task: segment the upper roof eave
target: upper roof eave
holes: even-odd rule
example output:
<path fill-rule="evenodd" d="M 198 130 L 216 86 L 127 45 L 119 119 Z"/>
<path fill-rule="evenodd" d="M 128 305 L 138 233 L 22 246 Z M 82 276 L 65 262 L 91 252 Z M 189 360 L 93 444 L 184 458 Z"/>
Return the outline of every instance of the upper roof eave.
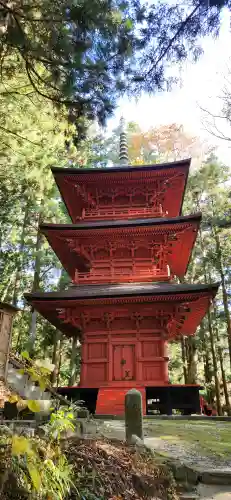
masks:
<path fill-rule="evenodd" d="M 188 159 L 173 161 L 175 162 L 169 162 L 156 164 L 146 165 L 124 165 L 111 167 L 97 168 L 90 168 L 56 167 L 51 167 L 52 174 L 78 174 L 82 175 L 92 173 L 106 173 L 108 174 L 116 172 L 128 172 L 132 171 L 153 170 L 162 170 L 179 166 L 181 167 L 185 165 L 189 169 L 191 162 L 191 158 L 186 158 Z"/>

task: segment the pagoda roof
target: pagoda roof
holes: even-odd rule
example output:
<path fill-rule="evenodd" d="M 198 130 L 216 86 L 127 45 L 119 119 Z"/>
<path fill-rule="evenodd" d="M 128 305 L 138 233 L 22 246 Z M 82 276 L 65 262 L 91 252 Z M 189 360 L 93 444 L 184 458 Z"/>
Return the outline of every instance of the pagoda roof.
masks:
<path fill-rule="evenodd" d="M 103 190 L 104 195 L 109 194 L 115 187 L 121 189 L 132 185 L 136 189 L 147 192 L 149 188 L 155 196 L 159 196 L 163 198 L 163 210 L 173 216 L 178 216 L 181 212 L 191 159 L 187 159 L 172 162 L 150 165 L 135 166 L 125 165 L 103 168 L 69 168 L 52 167 L 51 169 L 58 187 L 73 223 L 82 219 L 82 210 L 87 208 L 91 211 L 87 218 L 93 218 L 104 219 L 106 215 L 93 215 L 94 209 L 97 212 L 98 203 Z M 154 185 L 158 178 L 162 186 L 159 192 Z M 162 188 L 165 182 L 165 189 Z M 152 188 L 150 183 L 154 183 Z"/>
<path fill-rule="evenodd" d="M 29 294 L 25 294 L 25 297 L 30 304 L 52 324 L 66 335 L 71 336 L 81 335 L 81 329 L 78 318 L 83 314 L 92 310 L 97 310 L 99 314 L 104 314 L 104 307 L 118 310 L 129 305 L 136 308 L 140 307 L 143 308 L 151 304 L 153 312 L 156 306 L 158 311 L 161 307 L 168 313 L 169 308 L 174 310 L 174 304 L 178 307 L 182 307 L 186 311 L 181 314 L 182 321 L 178 324 L 174 321 L 169 324 L 169 338 L 174 338 L 180 335 L 193 335 L 197 327 L 208 309 L 212 299 L 216 295 L 219 284 L 204 285 L 180 284 L 148 284 L 134 283 L 136 284 L 110 285 L 71 286 L 68 290 L 53 292 L 36 292 Z"/>
<path fill-rule="evenodd" d="M 46 237 L 64 267 L 74 280 L 76 268 L 81 272 L 88 272 L 94 263 L 88 252 L 89 245 L 98 246 L 104 248 L 108 247 L 108 238 L 111 243 L 115 237 L 117 242 L 120 239 L 126 246 L 126 241 L 133 239 L 144 237 L 148 240 L 162 237 L 159 235 L 166 235 L 166 240 L 163 244 L 168 245 L 168 262 L 172 274 L 183 277 L 186 272 L 190 257 L 192 248 L 195 242 L 202 214 L 198 213 L 193 215 L 177 217 L 169 219 L 165 218 L 153 219 L 143 219 L 124 221 L 119 221 L 93 222 L 85 224 L 42 224 L 40 228 L 42 232 Z M 173 235 L 177 241 L 172 241 Z"/>
<path fill-rule="evenodd" d="M 182 215 L 180 216 L 168 218 L 167 217 L 163 218 L 139 219 L 124 220 L 110 221 L 93 221 L 85 223 L 73 224 L 74 223 L 68 224 L 44 223 L 40 224 L 40 228 L 42 232 L 47 229 L 52 230 L 62 229 L 67 230 L 73 229 L 81 231 L 84 230 L 96 229 L 113 228 L 120 228 L 144 226 L 174 225 L 175 224 L 189 222 L 200 222 L 202 217 L 201 211 L 197 213 L 184 216 Z"/>
<path fill-rule="evenodd" d="M 97 299 L 95 298 L 104 299 L 118 297 L 149 296 L 164 296 L 169 295 L 174 296 L 175 301 L 183 295 L 193 295 L 203 292 L 210 293 L 213 298 L 215 296 L 219 287 L 219 283 L 209 284 L 180 284 L 140 283 L 128 284 L 98 285 L 77 285 L 79 286 L 72 285 L 67 290 L 47 292 L 36 292 L 24 294 L 25 298 L 29 302 L 40 300 L 47 301 L 52 300 L 70 300 Z"/>
<path fill-rule="evenodd" d="M 145 171 L 149 171 L 154 170 L 152 171 L 164 170 L 178 167 L 179 166 L 184 166 L 190 168 L 191 158 L 170 162 L 158 163 L 154 164 L 142 165 L 116 165 L 111 167 L 95 168 L 58 167 L 50 167 L 54 175 L 58 173 L 67 173 L 85 175 L 92 173 L 104 173 L 108 174 L 116 172 L 126 172 L 141 171 L 139 172 Z"/>

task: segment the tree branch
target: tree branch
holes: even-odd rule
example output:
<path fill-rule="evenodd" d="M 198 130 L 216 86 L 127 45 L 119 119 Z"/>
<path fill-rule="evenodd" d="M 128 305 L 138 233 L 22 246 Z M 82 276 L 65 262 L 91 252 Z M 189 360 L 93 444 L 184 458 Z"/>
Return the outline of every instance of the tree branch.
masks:
<path fill-rule="evenodd" d="M 47 82 L 42 78 L 31 64 L 31 63 L 28 62 L 29 68 L 30 66 L 30 71 L 33 72 L 38 79 L 39 80 L 43 83 L 42 84 L 49 87 L 56 92 L 59 92 L 59 89 L 48 82 Z"/>
<path fill-rule="evenodd" d="M 37 18 L 29 17 L 25 15 L 21 12 L 16 9 L 13 9 L 7 5 L 7 4 L 1 1 L 0 0 L 0 5 L 4 8 L 0 9 L 0 10 L 9 12 L 14 18 L 17 16 L 25 20 L 32 22 L 46 22 L 59 23 L 63 23 L 63 18 L 61 17 L 56 19 L 46 18 Z M 32 7 L 35 8 L 35 6 Z"/>
<path fill-rule="evenodd" d="M 38 143 L 36 143 L 32 141 L 25 137 L 24 137 L 17 133 L 4 127 L 0 125 L 0 129 L 7 133 L 11 134 L 22 140 L 26 141 L 36 146 L 40 146 L 40 144 Z"/>
<path fill-rule="evenodd" d="M 57 97 L 48 95 L 49 94 L 44 94 L 36 85 L 30 73 L 30 65 L 26 59 L 25 59 L 21 53 L 20 53 L 24 60 L 26 65 L 26 70 L 28 78 L 32 86 L 37 93 L 46 99 L 50 100 L 51 101 L 65 106 L 69 106 L 73 107 L 78 108 L 79 104 L 77 101 L 71 100 L 63 100 Z M 81 102 L 82 104 L 90 102 L 90 99 L 82 99 Z"/>
<path fill-rule="evenodd" d="M 50 266 L 45 270 L 41 273 L 40 277 L 40 281 L 50 270 L 54 269 L 54 265 L 53 265 L 51 266 Z"/>
<path fill-rule="evenodd" d="M 199 3 L 193 10 L 190 14 L 185 20 L 186 21 L 181 22 L 180 26 L 173 37 L 170 40 L 167 46 L 164 50 L 160 55 L 157 60 L 151 67 L 148 71 L 145 76 L 145 78 L 155 69 L 161 60 L 165 57 L 169 50 L 170 49 L 177 38 L 184 29 L 188 23 L 200 7 L 200 1 Z"/>
<path fill-rule="evenodd" d="M 213 119 L 218 118 L 218 119 L 222 119 L 226 120 L 227 118 L 224 116 L 220 115 L 216 115 L 211 112 L 207 109 L 204 108 L 200 106 L 200 109 L 204 112 L 211 116 Z"/>

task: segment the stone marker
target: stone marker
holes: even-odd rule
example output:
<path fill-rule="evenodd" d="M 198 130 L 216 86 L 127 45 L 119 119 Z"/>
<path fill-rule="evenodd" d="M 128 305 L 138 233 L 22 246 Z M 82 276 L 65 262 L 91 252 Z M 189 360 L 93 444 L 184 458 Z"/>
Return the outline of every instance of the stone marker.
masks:
<path fill-rule="evenodd" d="M 134 436 L 137 436 L 141 440 L 143 440 L 143 428 L 142 405 L 142 397 L 140 392 L 136 389 L 132 389 L 127 392 L 125 399 L 125 420 L 126 436 L 126 440 L 128 444 L 132 444 L 134 441 Z"/>

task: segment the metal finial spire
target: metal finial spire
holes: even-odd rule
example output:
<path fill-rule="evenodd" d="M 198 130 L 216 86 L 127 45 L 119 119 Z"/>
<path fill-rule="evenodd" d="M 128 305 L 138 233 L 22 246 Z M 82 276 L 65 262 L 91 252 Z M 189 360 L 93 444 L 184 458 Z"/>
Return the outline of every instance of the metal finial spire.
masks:
<path fill-rule="evenodd" d="M 125 130 L 125 121 L 123 117 L 121 117 L 120 122 L 120 145 L 119 158 L 120 164 L 124 165 L 128 164 L 129 159 L 128 158 L 128 153 L 127 136 Z"/>

